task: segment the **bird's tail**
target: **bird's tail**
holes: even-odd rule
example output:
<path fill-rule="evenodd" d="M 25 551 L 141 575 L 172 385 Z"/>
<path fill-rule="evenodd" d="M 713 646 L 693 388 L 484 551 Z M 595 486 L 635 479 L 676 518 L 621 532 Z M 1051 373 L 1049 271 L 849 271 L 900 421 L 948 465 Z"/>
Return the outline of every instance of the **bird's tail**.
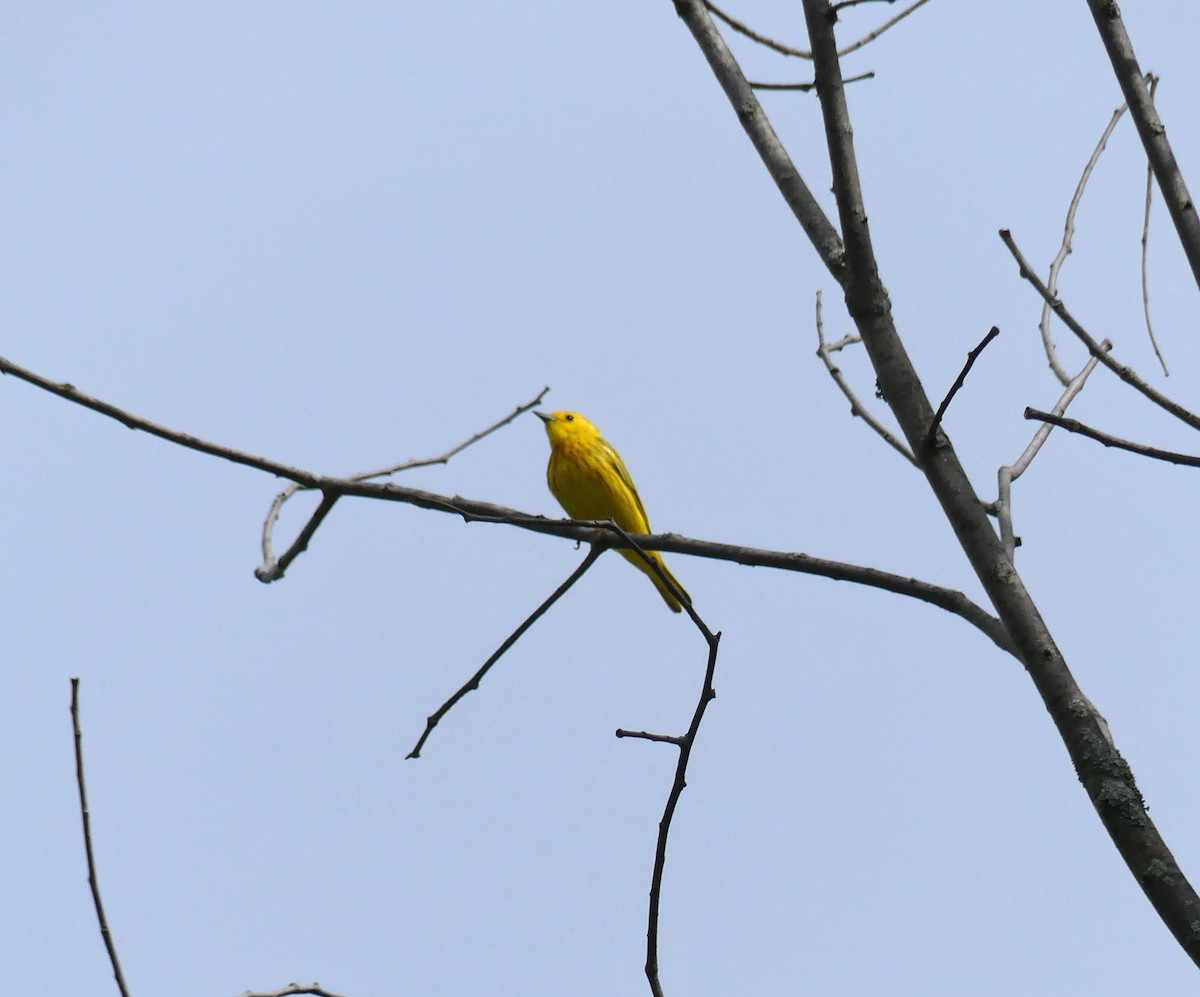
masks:
<path fill-rule="evenodd" d="M 677 614 L 683 610 L 678 598 L 636 551 L 632 550 L 622 550 L 621 554 L 642 571 L 648 575 L 670 609 Z M 683 597 L 686 602 L 691 603 L 691 598 L 680 583 L 666 566 L 660 554 L 653 551 L 647 551 L 648 555 L 656 562 L 663 572 Z"/>

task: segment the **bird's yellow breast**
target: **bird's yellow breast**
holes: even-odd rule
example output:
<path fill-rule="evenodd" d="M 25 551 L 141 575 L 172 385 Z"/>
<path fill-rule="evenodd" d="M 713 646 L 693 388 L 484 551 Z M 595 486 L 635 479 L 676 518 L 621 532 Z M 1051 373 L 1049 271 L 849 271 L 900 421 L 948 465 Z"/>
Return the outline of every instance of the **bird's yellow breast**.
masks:
<path fill-rule="evenodd" d="M 649 533 L 649 528 L 640 500 L 619 457 L 603 439 L 579 440 L 560 440 L 553 448 L 547 471 L 547 478 L 550 489 L 571 518 L 597 520 L 612 519 L 625 530 L 636 533 Z"/>

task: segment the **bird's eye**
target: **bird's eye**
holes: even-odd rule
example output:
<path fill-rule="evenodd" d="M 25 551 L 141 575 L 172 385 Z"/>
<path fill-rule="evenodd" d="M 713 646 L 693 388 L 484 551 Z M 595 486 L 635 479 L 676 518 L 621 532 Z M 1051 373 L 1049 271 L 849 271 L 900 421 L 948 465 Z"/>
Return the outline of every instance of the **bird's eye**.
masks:
<path fill-rule="evenodd" d="M 574 421 L 575 416 L 573 414 L 569 414 L 565 416 L 565 420 L 568 421 Z"/>

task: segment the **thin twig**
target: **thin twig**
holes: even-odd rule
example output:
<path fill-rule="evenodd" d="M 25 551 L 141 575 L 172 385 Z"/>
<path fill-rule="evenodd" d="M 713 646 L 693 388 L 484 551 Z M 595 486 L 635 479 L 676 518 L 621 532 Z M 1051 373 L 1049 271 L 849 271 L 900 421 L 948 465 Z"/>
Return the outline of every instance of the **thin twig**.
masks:
<path fill-rule="evenodd" d="M 1019 265 L 1021 276 L 1028 281 L 1049 304 L 1055 313 L 1084 344 L 1092 355 L 1121 379 L 1151 401 L 1193 428 L 1200 429 L 1200 417 L 1172 400 L 1148 384 L 1131 367 L 1117 362 L 1072 316 L 1060 299 L 1051 294 L 1034 272 L 1016 245 L 1009 230 L 1001 229 L 999 235 Z"/>
<path fill-rule="evenodd" d="M 273 501 L 264 520 L 262 535 L 263 564 L 255 570 L 255 576 L 265 584 L 282 578 L 291 562 L 306 549 L 311 538 L 338 498 L 336 494 L 324 494 L 321 502 L 286 552 L 276 560 L 272 550 L 272 535 L 283 506 L 297 492 L 308 489 L 298 484 L 293 484 L 278 494 Z M 436 457 L 410 460 L 395 466 L 352 476 L 349 480 L 365 481 L 392 475 L 401 471 L 447 463 L 456 455 L 514 420 L 522 414 L 537 407 L 549 390 L 548 385 L 531 401 L 516 407 L 513 412 Z"/>
<path fill-rule="evenodd" d="M 759 81 L 748 80 L 748 85 L 753 89 L 757 91 L 790 91 L 807 92 L 812 91 L 815 87 L 815 83 L 810 82 L 798 83 L 771 83 Z"/>
<path fill-rule="evenodd" d="M 122 997 L 129 997 L 129 991 L 124 978 L 115 944 L 107 920 L 99 887 L 95 863 L 85 779 L 81 724 L 79 706 L 79 677 L 71 677 L 71 700 L 70 711 L 72 720 L 76 773 L 89 885 L 93 900 L 101 936 L 104 942 L 117 986 Z"/>
<path fill-rule="evenodd" d="M 850 386 L 840 368 L 834 363 L 831 354 L 853 343 L 861 342 L 861 337 L 847 335 L 833 345 L 827 344 L 824 335 L 822 303 L 822 293 L 818 291 L 816 297 L 816 305 L 815 322 L 819 345 L 817 353 L 834 382 L 850 402 L 852 416 L 859 417 L 889 445 L 904 457 L 915 467 L 921 466 L 905 443 L 891 432 L 863 406 Z"/>
<path fill-rule="evenodd" d="M 621 728 L 618 728 L 614 734 L 619 738 L 632 738 L 664 743 L 668 743 L 679 745 L 682 741 L 681 736 L 657 734 L 645 731 L 634 731 Z"/>
<path fill-rule="evenodd" d="M 1015 548 L 1019 544 L 1013 530 L 1011 486 L 1028 468 L 1050 434 L 1052 428 L 1048 425 L 1041 425 L 1035 433 L 1031 441 L 1016 462 L 1011 465 L 1002 466 L 998 471 L 998 496 L 991 508 L 998 520 L 1001 540 L 1010 561 L 1014 560 Z M 1098 357 L 1090 356 L 1081 370 L 1070 382 L 1054 407 L 1053 412 L 1062 415 L 1071 402 L 1076 397 L 1099 362 Z M 1111 348 L 1111 343 L 1106 339 L 1101 345 L 1106 351 Z"/>
<path fill-rule="evenodd" d="M 870 43 L 913 13 L 930 0 L 917 0 L 913 4 L 892 18 L 857 41 L 838 49 L 838 55 L 843 56 L 859 49 Z"/>
<path fill-rule="evenodd" d="M 770 83 L 754 81 L 747 81 L 752 89 L 764 91 L 792 91 L 809 92 L 815 88 L 815 83 L 808 82 L 802 83 Z M 846 83 L 858 82 L 875 78 L 875 72 L 871 70 L 846 79 Z"/>
<path fill-rule="evenodd" d="M 704 0 L 704 5 L 708 11 L 734 30 L 755 42 L 786 56 L 811 59 L 811 51 L 785 45 L 755 31 L 745 24 L 726 13 L 708 0 Z M 867 45 L 925 4 L 930 0 L 917 0 L 912 5 L 863 37 L 839 50 L 839 55 L 845 55 Z M 885 0 L 890 3 L 895 0 Z"/>
<path fill-rule="evenodd" d="M 1144 318 L 1149 339 L 1162 368 L 1164 375 L 1169 377 L 1169 371 L 1156 339 L 1151 320 L 1148 281 L 1148 244 L 1154 184 L 1153 167 L 1148 162 L 1146 172 L 1146 189 L 1144 203 L 1144 221 L 1141 239 L 1141 278 Z M 1151 101 L 1153 101 L 1159 80 L 1154 74 L 1147 74 L 1146 80 L 1148 84 Z"/>
<path fill-rule="evenodd" d="M 482 679 L 492 667 L 546 611 L 582 577 L 607 547 L 599 545 L 592 545 L 584 559 L 571 575 L 509 636 L 468 681 L 464 684 L 431 715 L 427 719 L 425 730 L 405 759 L 420 758 L 420 752 L 431 733 L 441 720 L 464 696 L 478 688 Z"/>
<path fill-rule="evenodd" d="M 1114 111 L 1098 142 L 1085 166 L 1069 205 L 1064 224 L 1064 231 L 1059 250 L 1050 265 L 1046 285 L 1052 295 L 1057 296 L 1059 272 L 1072 251 L 1072 242 L 1075 230 L 1075 218 L 1087 185 L 1114 129 L 1127 109 L 1127 105 L 1123 104 Z M 1050 368 L 1064 386 L 1071 381 L 1058 359 L 1050 328 L 1051 305 L 1044 301 L 1039 327 Z"/>
<path fill-rule="evenodd" d="M 293 560 L 306 550 L 311 539 L 340 496 L 336 493 L 324 492 L 319 504 L 287 550 L 276 561 L 271 546 L 272 534 L 283 504 L 293 495 L 302 490 L 309 490 L 295 483 L 277 495 L 270 508 L 264 522 L 262 538 L 263 564 L 254 570 L 255 578 L 267 584 L 283 577 Z"/>
<path fill-rule="evenodd" d="M 1097 357 L 1091 356 L 1082 369 L 1071 381 L 1051 411 L 1057 415 L 1063 415 L 1070 404 L 1080 392 L 1093 371 L 1099 362 Z M 1040 427 L 1023 453 L 1012 466 L 1012 481 L 1016 480 L 1026 471 L 1048 437 L 1050 432 L 1049 427 Z M 1102 350 L 1106 352 L 1112 349 L 1112 342 L 1106 339 L 1100 345 Z"/>
<path fill-rule="evenodd" d="M 862 343 L 862 337 L 855 333 L 848 333 L 838 340 L 825 346 L 826 352 L 830 354 L 839 352 L 849 346 Z M 818 296 L 821 294 L 818 290 Z"/>
<path fill-rule="evenodd" d="M 966 378 L 978 358 L 990 343 L 999 335 L 1000 329 L 994 325 L 976 347 L 969 351 L 966 361 L 958 376 L 941 402 L 936 411 L 925 438 L 924 444 L 927 448 L 933 445 L 944 415 L 953 399 L 964 384 Z"/>
<path fill-rule="evenodd" d="M 310 985 L 291 984 L 286 987 L 278 990 L 267 992 L 248 992 L 238 997 L 293 997 L 293 995 L 312 995 L 312 997 L 343 997 L 338 994 L 314 984 Z"/>
<path fill-rule="evenodd" d="M 810 52 L 785 45 L 755 31 L 745 24 L 726 13 L 709 0 L 704 0 L 704 5 L 708 11 L 728 25 L 732 29 L 755 42 L 786 56 L 803 58 L 808 59 L 812 57 Z"/>
<path fill-rule="evenodd" d="M 874 3 L 885 2 L 891 5 L 896 0 L 841 0 L 839 2 L 832 4 L 831 8 L 835 16 L 844 10 L 867 3 Z"/>
<path fill-rule="evenodd" d="M 1031 420 L 1039 420 L 1045 423 L 1061 427 L 1069 432 L 1085 436 L 1110 447 L 1181 466 L 1200 467 L 1200 457 L 1161 449 L 1123 439 L 1093 428 L 1077 420 L 1027 407 L 1024 412 L 1024 418 Z"/>

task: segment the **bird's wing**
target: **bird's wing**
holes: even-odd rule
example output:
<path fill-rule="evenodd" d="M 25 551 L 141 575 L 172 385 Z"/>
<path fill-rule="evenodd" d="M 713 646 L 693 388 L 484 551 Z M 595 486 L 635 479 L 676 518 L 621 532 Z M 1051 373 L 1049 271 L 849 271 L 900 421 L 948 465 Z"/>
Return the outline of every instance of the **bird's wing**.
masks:
<path fill-rule="evenodd" d="M 641 520 L 640 524 L 632 524 L 636 532 L 651 533 L 645 510 L 639 495 L 630 475 L 617 451 L 606 441 L 602 440 L 604 459 L 628 490 L 633 499 Z"/>

